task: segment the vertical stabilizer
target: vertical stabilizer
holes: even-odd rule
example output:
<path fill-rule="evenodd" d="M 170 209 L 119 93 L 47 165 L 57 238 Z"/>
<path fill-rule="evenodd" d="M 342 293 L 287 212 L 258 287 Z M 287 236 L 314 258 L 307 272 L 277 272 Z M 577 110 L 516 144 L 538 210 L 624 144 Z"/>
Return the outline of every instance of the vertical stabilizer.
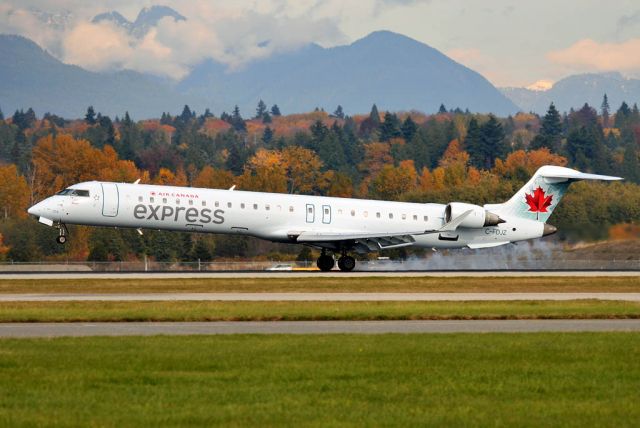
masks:
<path fill-rule="evenodd" d="M 571 183 L 580 180 L 601 180 L 610 181 L 623 179 L 618 177 L 600 175 L 584 173 L 568 168 L 556 166 L 544 166 L 539 168 L 530 180 L 508 201 L 502 204 L 495 204 L 485 205 L 485 209 L 505 217 L 510 216 L 546 222 L 560 201 Z"/>

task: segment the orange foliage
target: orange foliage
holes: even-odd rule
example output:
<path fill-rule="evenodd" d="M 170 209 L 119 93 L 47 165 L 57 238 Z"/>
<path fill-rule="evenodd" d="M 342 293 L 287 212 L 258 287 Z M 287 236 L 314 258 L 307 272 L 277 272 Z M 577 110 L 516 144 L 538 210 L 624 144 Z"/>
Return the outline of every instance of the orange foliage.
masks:
<path fill-rule="evenodd" d="M 315 152 L 298 146 L 289 146 L 282 151 L 282 162 L 286 169 L 287 181 L 287 189 L 289 193 L 308 193 L 313 192 L 314 188 L 323 187 L 323 180 L 320 179 L 320 173 L 323 163 Z"/>
<path fill-rule="evenodd" d="M 193 182 L 193 186 L 205 188 L 217 188 L 228 189 L 233 185 L 236 179 L 233 174 L 229 171 L 214 168 L 210 166 L 205 166 L 196 177 Z"/>
<path fill-rule="evenodd" d="M 454 139 L 450 143 L 443 155 L 439 163 L 440 167 L 445 170 L 445 175 L 444 180 L 446 185 L 451 186 L 457 186 L 462 184 L 466 180 L 469 157 L 469 155 L 466 151 L 462 150 L 458 140 Z"/>
<path fill-rule="evenodd" d="M 161 185 L 180 186 L 187 186 L 188 182 L 186 174 L 183 168 L 179 168 L 175 174 L 170 170 L 166 168 L 160 168 L 156 176 L 153 181 L 153 184 Z"/>
<path fill-rule="evenodd" d="M 499 175 L 506 177 L 516 176 L 519 171 L 526 175 L 531 175 L 540 167 L 544 165 L 550 165 L 565 166 L 567 163 L 567 159 L 559 155 L 553 154 L 546 148 L 527 152 L 520 150 L 511 153 L 504 162 L 500 159 L 496 159 L 496 163 L 494 168 L 494 172 Z"/>
<path fill-rule="evenodd" d="M 615 240 L 621 240 L 640 239 L 640 225 L 636 224 L 623 223 L 614 225 L 609 228 L 609 235 L 610 239 Z"/>
<path fill-rule="evenodd" d="M 327 189 L 326 194 L 327 196 L 340 197 L 348 198 L 353 196 L 354 191 L 353 184 L 351 178 L 347 175 L 343 173 L 332 171 L 328 171 L 325 175 L 325 179 L 327 183 Z"/>
<path fill-rule="evenodd" d="M 383 198 L 398 199 L 401 195 L 414 189 L 417 181 L 417 174 L 413 160 L 406 160 L 401 162 L 397 168 L 392 165 L 385 165 L 372 183 L 373 190 L 376 195 Z"/>
<path fill-rule="evenodd" d="M 131 162 L 119 160 L 115 151 L 109 146 L 105 146 L 103 150 L 92 147 L 88 141 L 74 138 L 67 134 L 58 134 L 54 139 L 51 135 L 41 138 L 33 149 L 34 190 L 34 194 L 38 197 L 48 196 L 52 190 L 59 190 L 78 182 L 94 180 L 117 181 L 132 181 L 143 176 Z"/>
<path fill-rule="evenodd" d="M 23 218 L 27 216 L 26 210 L 30 201 L 30 192 L 25 178 L 19 174 L 17 168 L 13 163 L 9 165 L 0 166 L 0 215 L 4 218 L 12 217 Z M 0 239 L 0 248 L 2 246 Z"/>
<path fill-rule="evenodd" d="M 313 112 L 301 114 L 293 114 L 285 116 L 276 116 L 272 117 L 272 123 L 269 125 L 276 135 L 281 136 L 292 136 L 299 132 L 307 131 L 314 123 L 318 121 L 322 122 L 325 126 L 329 127 L 336 121 L 341 124 L 342 120 L 334 118 L 330 118 L 327 112 L 317 111 L 319 112 Z"/>
<path fill-rule="evenodd" d="M 220 119 L 212 118 L 207 118 L 203 125 L 201 129 L 204 134 L 211 137 L 215 137 L 218 133 L 225 132 L 231 129 L 231 125 L 227 122 Z"/>
<path fill-rule="evenodd" d="M 286 170 L 281 152 L 261 149 L 246 163 L 244 172 L 239 178 L 240 188 L 244 190 L 252 190 L 268 192 L 282 193 L 286 192 L 287 186 Z"/>

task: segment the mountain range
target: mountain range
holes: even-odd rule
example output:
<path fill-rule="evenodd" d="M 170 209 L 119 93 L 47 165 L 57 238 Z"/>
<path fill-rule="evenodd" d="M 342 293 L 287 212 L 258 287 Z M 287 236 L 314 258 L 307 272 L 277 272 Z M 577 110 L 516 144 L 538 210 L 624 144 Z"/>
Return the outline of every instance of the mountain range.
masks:
<path fill-rule="evenodd" d="M 195 66 L 189 75 L 179 82 L 168 81 L 152 76 L 130 71 L 96 73 L 85 70 L 80 67 L 63 63 L 24 37 L 0 34 L 0 108 L 7 112 L 32 106 L 39 115 L 47 111 L 67 117 L 81 117 L 89 104 L 105 114 L 114 115 L 128 111 L 136 118 L 157 117 L 162 111 L 179 112 L 185 103 L 201 112 L 207 107 L 216 112 L 229 111 L 237 104 L 246 115 L 250 115 L 261 98 L 270 104 L 277 103 L 283 112 L 304 112 L 319 107 L 332 111 L 340 104 L 348 114 L 366 113 L 375 102 L 380 109 L 437 111 L 441 103 L 450 108 L 458 107 L 476 112 L 492 112 L 502 115 L 517 112 L 517 107 L 480 74 L 454 61 L 431 47 L 399 34 L 383 31 L 374 33 L 349 45 L 329 48 L 313 45 L 251 63 L 238 71 L 229 71 L 225 65 L 209 59 Z M 114 20 L 133 31 L 139 26 L 113 14 L 103 14 L 95 19 Z"/>
<path fill-rule="evenodd" d="M 599 110 L 605 93 L 607 96 L 611 111 L 616 111 L 623 101 L 629 104 L 640 102 L 640 80 L 623 77 L 619 72 L 609 72 L 611 73 L 583 74 L 570 76 L 558 81 L 549 89 L 545 91 L 539 91 L 522 88 L 501 88 L 502 92 L 524 111 L 544 114 L 552 101 L 559 111 L 568 111 L 572 108 L 578 109 L 586 103 Z"/>
<path fill-rule="evenodd" d="M 251 116 L 259 100 L 278 105 L 284 113 L 305 112 L 318 107 L 332 112 L 339 104 L 347 114 L 367 113 L 374 103 L 382 110 L 418 110 L 429 113 L 437 111 L 440 105 L 505 116 L 521 110 L 544 113 L 552 100 L 561 111 L 580 107 L 586 102 L 599 108 L 604 92 L 608 95 L 611 108 L 615 109 L 624 100 L 631 104 L 640 99 L 640 80 L 627 79 L 616 73 L 571 76 L 558 82 L 548 91 L 536 91 L 520 88 L 496 88 L 480 74 L 454 61 L 434 48 L 405 36 L 387 31 L 377 31 L 348 45 L 326 48 L 313 44 L 246 64 L 240 69 L 231 70 L 224 64 L 209 58 L 193 66 L 188 75 L 179 81 L 127 70 L 108 72 L 92 72 L 75 65 L 65 64 L 30 40 L 20 36 L 0 34 L 0 107 L 6 115 L 18 109 L 32 107 L 39 114 L 50 112 L 69 118 L 82 117 L 89 105 L 106 115 L 122 115 L 126 110 L 136 119 L 158 117 L 163 111 L 178 113 L 184 104 L 199 112 L 209 107 L 217 115 L 238 105 L 245 116 Z M 154 6 L 142 9 L 133 22 L 114 10 L 94 16 L 92 23 L 107 22 L 124 30 L 136 39 L 141 39 L 164 18 L 182 21 L 188 19 L 169 7 Z M 71 19 L 68 13 L 54 15 L 32 11 L 45 26 L 64 28 Z"/>

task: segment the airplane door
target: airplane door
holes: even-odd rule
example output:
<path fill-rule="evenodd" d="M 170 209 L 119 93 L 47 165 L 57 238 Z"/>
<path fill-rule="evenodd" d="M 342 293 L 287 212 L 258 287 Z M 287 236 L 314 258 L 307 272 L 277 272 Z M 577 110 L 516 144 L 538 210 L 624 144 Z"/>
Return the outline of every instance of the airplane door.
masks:
<path fill-rule="evenodd" d="M 103 194 L 103 201 L 102 212 L 103 216 L 109 217 L 113 217 L 117 216 L 119 208 L 119 194 L 117 184 L 113 183 L 101 183 Z"/>
<path fill-rule="evenodd" d="M 313 223 L 315 220 L 315 206 L 312 204 L 307 204 L 306 207 L 306 222 L 309 223 Z"/>
<path fill-rule="evenodd" d="M 323 212 L 322 213 L 322 222 L 325 224 L 330 224 L 331 222 L 331 207 L 328 205 L 323 205 L 322 208 Z"/>

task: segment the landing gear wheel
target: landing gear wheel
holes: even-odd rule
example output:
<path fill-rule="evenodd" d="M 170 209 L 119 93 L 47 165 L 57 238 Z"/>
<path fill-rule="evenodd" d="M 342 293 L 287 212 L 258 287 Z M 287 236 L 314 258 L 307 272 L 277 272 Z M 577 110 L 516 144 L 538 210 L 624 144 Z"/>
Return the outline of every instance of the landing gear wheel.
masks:
<path fill-rule="evenodd" d="M 59 232 L 59 236 L 56 238 L 56 242 L 61 245 L 65 244 L 67 240 L 68 230 L 65 224 L 61 223 L 57 225 L 57 227 Z"/>
<path fill-rule="evenodd" d="M 321 271 L 326 272 L 332 270 L 335 264 L 333 257 L 325 254 L 323 254 L 318 258 L 317 262 L 317 266 Z"/>
<path fill-rule="evenodd" d="M 355 267 L 356 262 L 354 258 L 350 256 L 341 256 L 338 260 L 338 266 L 341 271 L 343 271 L 347 272 L 352 271 Z"/>

